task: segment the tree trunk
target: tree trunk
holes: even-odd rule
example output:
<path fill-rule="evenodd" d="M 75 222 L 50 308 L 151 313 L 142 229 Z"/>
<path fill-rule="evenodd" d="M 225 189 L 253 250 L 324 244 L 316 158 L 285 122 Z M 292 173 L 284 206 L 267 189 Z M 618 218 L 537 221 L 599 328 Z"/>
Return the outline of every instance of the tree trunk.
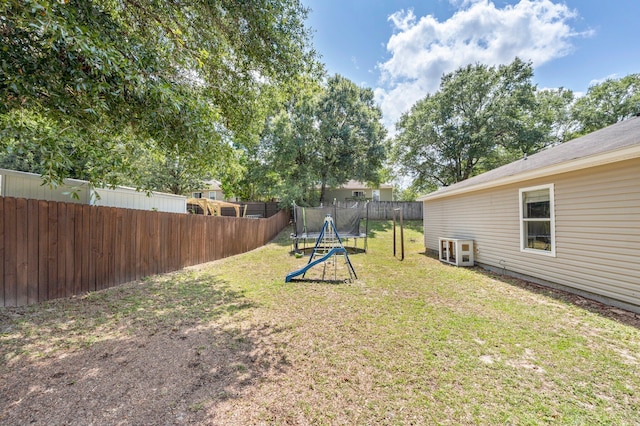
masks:
<path fill-rule="evenodd" d="M 322 204 L 324 203 L 324 199 L 326 188 L 326 173 L 323 173 L 321 177 L 321 181 L 320 198 L 320 203 Z"/>

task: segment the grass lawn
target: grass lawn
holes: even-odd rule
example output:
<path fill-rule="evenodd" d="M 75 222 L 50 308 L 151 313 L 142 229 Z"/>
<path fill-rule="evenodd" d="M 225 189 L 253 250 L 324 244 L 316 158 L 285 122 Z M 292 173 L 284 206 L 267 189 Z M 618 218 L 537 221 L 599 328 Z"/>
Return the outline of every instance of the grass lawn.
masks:
<path fill-rule="evenodd" d="M 392 257 L 392 222 L 375 222 L 368 243 L 368 253 L 349 256 L 359 278 L 353 282 L 325 283 L 308 281 L 284 283 L 286 274 L 304 265 L 308 259 L 292 257 L 288 229 L 269 245 L 243 255 L 73 299 L 54 301 L 35 307 L 0 309 L 0 381 L 20 374 L 26 387 L 51 365 L 76 356 L 75 366 L 86 353 L 116 353 L 109 345 L 145 341 L 142 348 L 129 347 L 131 357 L 144 358 L 158 336 L 165 336 L 166 353 L 154 354 L 154 365 L 171 364 L 174 372 L 197 370 L 197 382 L 177 382 L 175 391 L 167 384 L 166 405 L 174 408 L 163 414 L 167 423 L 256 424 L 638 424 L 640 420 L 640 321 L 632 314 L 569 295 L 493 275 L 482 270 L 450 267 L 424 254 L 421 223 L 411 222 L 405 225 L 406 260 Z M 0 382 L 0 422 L 18 419 L 19 398 L 10 396 L 20 388 Z M 110 402 L 112 411 L 131 408 L 127 400 Z M 76 387 L 89 380 L 83 375 L 68 373 Z M 346 266 L 339 262 L 335 272 L 338 278 L 348 277 Z M 140 418 L 131 410 L 131 423 Z M 38 398 L 25 392 L 21 399 Z M 153 409 L 142 405 L 148 417 Z M 66 414 L 57 414 L 62 423 Z"/>

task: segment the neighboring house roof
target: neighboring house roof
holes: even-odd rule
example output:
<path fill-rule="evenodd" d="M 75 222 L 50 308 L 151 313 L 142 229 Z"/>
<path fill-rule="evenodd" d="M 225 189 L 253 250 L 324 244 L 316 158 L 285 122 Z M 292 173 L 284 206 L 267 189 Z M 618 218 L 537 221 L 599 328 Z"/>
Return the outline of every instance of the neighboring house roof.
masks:
<path fill-rule="evenodd" d="M 218 191 L 222 191 L 221 186 L 221 182 L 220 182 L 216 180 L 209 180 L 203 182 L 204 186 L 201 190 Z"/>
<path fill-rule="evenodd" d="M 586 135 L 547 149 L 540 152 L 450 186 L 442 188 L 434 192 L 418 198 L 419 201 L 441 198 L 490 188 L 555 174 L 568 172 L 624 160 L 640 157 L 640 117 L 636 116 Z"/>
<path fill-rule="evenodd" d="M 381 184 L 374 188 L 369 187 L 366 183 L 353 180 L 351 180 L 337 188 L 340 189 L 350 189 L 354 190 L 363 189 L 384 189 L 393 188 L 393 185 L 389 184 Z"/>

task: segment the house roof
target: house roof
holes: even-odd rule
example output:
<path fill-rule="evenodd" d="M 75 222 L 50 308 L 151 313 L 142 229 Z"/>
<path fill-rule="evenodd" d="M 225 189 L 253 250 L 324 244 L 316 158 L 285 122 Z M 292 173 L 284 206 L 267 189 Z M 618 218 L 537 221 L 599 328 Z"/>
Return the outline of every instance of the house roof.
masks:
<path fill-rule="evenodd" d="M 204 181 L 204 188 L 202 188 L 202 190 L 213 191 L 221 191 L 221 182 L 211 179 L 213 180 Z"/>
<path fill-rule="evenodd" d="M 441 189 L 421 197 L 417 200 L 423 201 L 446 197 L 490 188 L 555 174 L 568 172 L 624 160 L 640 157 L 640 117 L 636 116 L 586 135 L 561 144 L 466 180 Z"/>

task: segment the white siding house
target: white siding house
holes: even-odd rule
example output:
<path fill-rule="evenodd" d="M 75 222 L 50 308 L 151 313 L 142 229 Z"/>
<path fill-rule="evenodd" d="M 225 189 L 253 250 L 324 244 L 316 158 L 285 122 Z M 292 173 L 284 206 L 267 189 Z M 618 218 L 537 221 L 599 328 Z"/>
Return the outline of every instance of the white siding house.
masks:
<path fill-rule="evenodd" d="M 176 213 L 186 213 L 186 197 L 170 194 L 154 192 L 148 195 L 144 192 L 139 192 L 132 188 L 123 187 L 95 189 L 85 181 L 66 178 L 63 185 L 54 188 L 43 184 L 41 177 L 36 174 L 0 169 L 0 196 L 85 204 L 143 210 L 153 210 Z M 75 193 L 77 197 L 73 197 L 71 193 Z"/>
<path fill-rule="evenodd" d="M 424 204 L 424 230 L 425 246 L 428 251 L 438 251 L 438 237 L 473 240 L 476 265 L 521 277 L 541 284 L 559 287 L 614 305 L 640 312 L 640 118 L 635 117 L 435 192 L 420 198 Z"/>
<path fill-rule="evenodd" d="M 205 181 L 203 187 L 192 192 L 188 194 L 189 198 L 201 198 L 218 201 L 232 201 L 227 197 L 226 197 L 221 187 L 221 182 L 214 180 L 208 180 L 210 181 Z"/>

